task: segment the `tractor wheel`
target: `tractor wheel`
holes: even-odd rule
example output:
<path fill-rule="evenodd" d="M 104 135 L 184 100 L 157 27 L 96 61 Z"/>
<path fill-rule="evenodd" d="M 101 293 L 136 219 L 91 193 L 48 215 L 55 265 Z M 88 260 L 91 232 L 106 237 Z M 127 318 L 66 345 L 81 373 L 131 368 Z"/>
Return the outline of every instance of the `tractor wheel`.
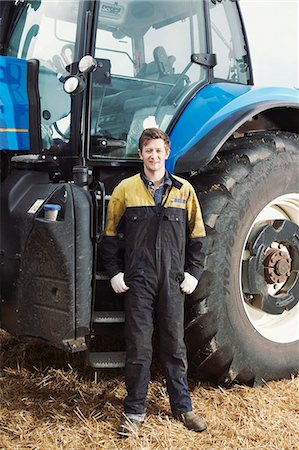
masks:
<path fill-rule="evenodd" d="M 218 383 L 229 384 L 233 381 L 253 385 L 265 380 L 285 378 L 297 373 L 299 369 L 298 342 L 299 332 L 299 223 L 298 169 L 299 165 L 299 137 L 290 133 L 273 132 L 228 143 L 204 173 L 190 177 L 197 192 L 201 205 L 207 232 L 206 244 L 204 248 L 206 257 L 204 274 L 194 294 L 186 299 L 186 343 L 188 351 L 190 372 L 200 379 L 211 379 Z"/>

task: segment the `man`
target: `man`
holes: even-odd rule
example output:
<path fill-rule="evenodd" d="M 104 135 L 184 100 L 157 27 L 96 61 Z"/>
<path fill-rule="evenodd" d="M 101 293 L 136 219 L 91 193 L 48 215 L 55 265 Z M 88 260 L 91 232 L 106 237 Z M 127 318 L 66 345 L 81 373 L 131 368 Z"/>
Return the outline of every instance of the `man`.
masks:
<path fill-rule="evenodd" d="M 193 413 L 191 399 L 188 391 L 186 350 L 184 342 L 184 294 L 191 294 L 197 286 L 202 270 L 201 239 L 205 234 L 200 208 L 195 192 L 189 182 L 171 174 L 165 169 L 165 163 L 170 153 L 170 142 L 168 136 L 162 131 L 156 128 L 148 128 L 143 131 L 139 140 L 139 155 L 144 164 L 141 173 L 124 180 L 115 188 L 108 206 L 107 219 L 102 251 L 104 264 L 110 277 L 112 287 L 116 293 L 125 293 L 125 327 L 126 349 L 125 379 L 127 394 L 124 403 L 124 415 L 118 430 L 119 434 L 126 436 L 140 427 L 145 417 L 147 392 L 150 379 L 150 367 L 152 359 L 152 336 L 155 322 L 159 331 L 160 360 L 164 370 L 168 394 L 173 415 L 184 423 L 186 427 L 195 431 L 203 431 L 207 426 L 205 421 Z M 124 222 L 125 255 L 124 264 L 119 254 L 119 245 L 117 228 L 121 221 Z"/>

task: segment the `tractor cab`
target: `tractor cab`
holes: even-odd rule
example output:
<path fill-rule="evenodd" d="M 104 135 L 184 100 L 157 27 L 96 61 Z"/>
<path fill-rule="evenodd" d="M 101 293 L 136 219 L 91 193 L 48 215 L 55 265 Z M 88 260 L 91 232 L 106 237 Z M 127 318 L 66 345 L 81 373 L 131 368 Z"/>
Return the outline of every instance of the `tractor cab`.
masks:
<path fill-rule="evenodd" d="M 222 2 L 195 0 L 178 1 L 172 0 L 135 1 L 130 0 L 94 2 L 73 0 L 65 2 L 29 1 L 19 5 L 18 15 L 6 47 L 6 55 L 14 57 L 39 60 L 38 82 L 40 99 L 41 149 L 31 149 L 32 153 L 56 154 L 63 158 L 83 152 L 88 160 L 101 164 L 116 161 L 133 161 L 137 159 L 137 140 L 144 126 L 157 126 L 164 130 L 170 127 L 184 104 L 201 88 L 215 79 L 248 85 L 251 79 L 248 53 L 237 5 L 231 1 Z M 85 90 L 77 99 L 73 100 L 63 89 L 65 77 L 78 72 L 78 61 L 87 54 L 92 55 L 97 62 L 97 68 L 84 83 Z"/>

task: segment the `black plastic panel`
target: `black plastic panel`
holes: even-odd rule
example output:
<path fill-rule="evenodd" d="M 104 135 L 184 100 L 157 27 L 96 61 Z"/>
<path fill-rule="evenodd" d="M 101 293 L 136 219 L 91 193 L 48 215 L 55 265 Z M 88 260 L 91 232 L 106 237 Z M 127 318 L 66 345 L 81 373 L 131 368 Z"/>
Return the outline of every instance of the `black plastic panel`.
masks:
<path fill-rule="evenodd" d="M 1 327 L 16 335 L 40 338 L 58 347 L 69 347 L 69 341 L 89 334 L 91 311 L 92 247 L 90 228 L 92 210 L 88 191 L 72 184 L 49 184 L 47 174 L 20 170 L 12 173 L 2 185 L 1 200 L 1 254 L 2 258 L 1 271 L 1 304 L 0 308 Z M 56 221 L 45 220 L 42 203 L 56 203 L 62 206 Z M 32 212 L 38 200 L 42 201 L 37 211 Z"/>

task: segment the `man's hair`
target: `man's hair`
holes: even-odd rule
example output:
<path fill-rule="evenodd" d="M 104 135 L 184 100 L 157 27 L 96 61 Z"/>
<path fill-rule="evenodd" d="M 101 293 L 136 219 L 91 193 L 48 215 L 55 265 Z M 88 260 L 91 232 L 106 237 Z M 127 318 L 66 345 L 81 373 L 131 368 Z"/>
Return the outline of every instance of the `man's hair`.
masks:
<path fill-rule="evenodd" d="M 142 151 L 143 146 L 150 140 L 155 139 L 162 139 L 164 142 L 166 150 L 170 151 L 170 140 L 167 134 L 161 130 L 157 128 L 146 128 L 142 133 L 139 139 L 139 149 Z"/>

